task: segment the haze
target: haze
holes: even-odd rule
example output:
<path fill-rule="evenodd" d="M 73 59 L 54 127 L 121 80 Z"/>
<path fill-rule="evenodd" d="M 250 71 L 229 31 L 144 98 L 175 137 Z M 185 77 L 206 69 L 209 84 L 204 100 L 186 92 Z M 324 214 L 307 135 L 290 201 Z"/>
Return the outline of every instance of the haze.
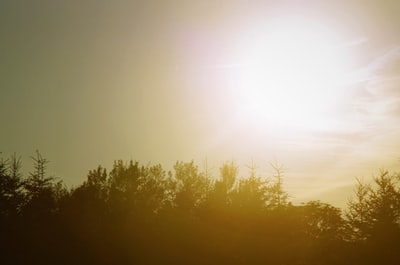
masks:
<path fill-rule="evenodd" d="M 138 160 L 144 163 L 160 163 L 169 168 L 178 160 L 189 161 L 193 159 L 202 168 L 206 159 L 213 175 L 218 176 L 218 167 L 223 161 L 235 159 L 245 176 L 248 164 L 256 163 L 260 175 L 269 176 L 272 171 L 269 162 L 285 164 L 285 186 L 295 202 L 318 198 L 342 207 L 347 193 L 350 197 L 356 177 L 369 177 L 382 168 L 395 170 L 399 167 L 400 69 L 400 17 L 400 4 L 396 1 L 175 1 L 1 1 L 0 6 L 0 77 L 0 111 L 1 115 L 0 152 L 4 155 L 15 153 L 22 156 L 25 170 L 31 170 L 29 157 L 37 149 L 50 160 L 49 169 L 51 174 L 61 178 L 69 185 L 81 183 L 88 171 L 100 164 L 108 167 L 115 159 Z M 291 21 L 290 29 L 298 18 L 307 23 L 293 27 L 295 32 L 310 28 L 311 36 L 318 36 L 313 42 L 297 42 L 305 47 L 327 47 L 330 42 L 336 54 L 327 61 L 314 60 L 308 48 L 286 53 L 289 48 L 279 41 L 273 45 L 283 48 L 268 67 L 278 69 L 295 64 L 296 69 L 308 68 L 307 79 L 314 75 L 325 77 L 316 83 L 294 76 L 294 70 L 275 73 L 274 85 L 254 65 L 264 65 L 276 52 L 275 48 L 266 48 L 270 42 L 265 36 L 277 36 L 284 30 L 278 26 L 274 27 L 278 35 L 269 35 L 267 28 L 276 20 Z M 265 88 L 277 85 L 278 89 L 271 89 L 265 94 Z M 319 67 L 314 69 L 307 66 L 310 61 Z M 338 56 L 342 62 L 330 65 Z M 282 85 L 286 78 L 295 82 Z M 279 66 L 283 55 L 287 63 Z M 297 83 L 301 92 L 294 92 Z"/>

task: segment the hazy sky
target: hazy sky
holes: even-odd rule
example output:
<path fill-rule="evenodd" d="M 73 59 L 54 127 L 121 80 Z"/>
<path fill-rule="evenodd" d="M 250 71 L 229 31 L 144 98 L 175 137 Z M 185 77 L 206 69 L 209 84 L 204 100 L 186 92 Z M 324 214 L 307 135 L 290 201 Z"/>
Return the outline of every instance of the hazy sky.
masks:
<path fill-rule="evenodd" d="M 51 161 L 49 172 L 64 179 L 68 185 L 79 184 L 85 179 L 87 171 L 100 164 L 110 167 L 114 159 L 138 160 L 144 163 L 161 163 L 168 169 L 177 160 L 194 160 L 201 168 L 206 157 L 215 177 L 223 161 L 234 159 L 243 170 L 253 159 L 262 175 L 270 175 L 269 162 L 279 161 L 287 167 L 285 184 L 294 201 L 320 199 L 339 205 L 350 196 L 356 176 L 369 178 L 381 168 L 398 169 L 400 151 L 400 1 L 381 1 L 333 1 L 220 1 L 214 0 L 106 1 L 2 0 L 0 4 L 0 109 L 1 116 L 0 151 L 4 157 L 15 152 L 23 157 L 25 171 L 30 169 L 29 157 L 37 148 Z M 243 67 L 240 54 L 248 54 L 253 46 L 246 46 L 251 38 L 263 37 L 263 27 L 268 27 L 276 17 L 302 16 L 341 39 L 338 44 L 349 58 L 347 71 L 351 79 L 335 104 L 334 118 L 330 117 L 330 126 L 301 129 L 239 114 L 237 104 L 241 99 L 237 77 Z"/>

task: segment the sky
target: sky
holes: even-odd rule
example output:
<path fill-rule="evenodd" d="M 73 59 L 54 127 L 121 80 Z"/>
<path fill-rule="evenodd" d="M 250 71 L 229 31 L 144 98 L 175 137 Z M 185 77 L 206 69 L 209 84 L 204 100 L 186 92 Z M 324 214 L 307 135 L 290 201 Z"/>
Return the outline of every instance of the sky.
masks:
<path fill-rule="evenodd" d="M 68 186 L 78 185 L 85 180 L 87 172 L 100 164 L 109 168 L 116 159 L 137 160 L 144 164 L 160 163 L 168 170 L 177 160 L 188 161 L 193 159 L 202 170 L 206 162 L 214 176 L 218 177 L 218 169 L 224 161 L 233 160 L 241 167 L 241 175 L 246 175 L 247 166 L 254 162 L 261 176 L 272 176 L 271 162 L 285 166 L 285 186 L 295 203 L 317 199 L 343 207 L 352 193 L 356 176 L 369 179 L 383 168 L 396 171 L 399 167 L 400 159 L 400 3 L 392 0 L 380 1 L 328 1 L 246 1 L 190 0 L 104 1 L 2 0 L 0 4 L 0 112 L 1 116 L 0 151 L 5 158 L 15 152 L 22 157 L 25 172 L 31 169 L 31 157 L 37 149 L 52 162 L 48 166 L 49 173 L 64 180 Z M 329 53 L 319 53 L 319 47 L 329 47 Z"/>

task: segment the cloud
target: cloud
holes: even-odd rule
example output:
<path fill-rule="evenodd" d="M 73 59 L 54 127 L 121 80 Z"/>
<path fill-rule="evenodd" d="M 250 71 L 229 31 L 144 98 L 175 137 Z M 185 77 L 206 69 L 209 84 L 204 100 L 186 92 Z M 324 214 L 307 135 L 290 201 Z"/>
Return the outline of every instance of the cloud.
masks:
<path fill-rule="evenodd" d="M 353 90 L 357 92 L 353 94 L 353 109 L 362 117 L 367 120 L 376 122 L 395 118 L 396 119 L 400 118 L 398 107 L 400 100 L 400 46 L 397 46 L 386 51 L 381 55 L 372 60 L 364 69 L 359 70 L 366 74 L 358 87 Z"/>
<path fill-rule="evenodd" d="M 396 46 L 387 50 L 381 55 L 376 58 L 367 66 L 370 72 L 376 77 L 386 76 L 389 74 L 394 74 L 394 71 L 396 68 L 399 69 L 400 63 L 399 61 L 400 57 L 400 46 Z"/>
<path fill-rule="evenodd" d="M 368 42 L 368 38 L 364 37 L 359 37 L 361 38 L 357 38 L 342 44 L 339 46 L 337 47 L 340 48 L 345 48 L 356 47 L 364 44 Z"/>
<path fill-rule="evenodd" d="M 306 144 L 314 147 L 307 149 L 315 154 L 314 161 L 321 161 L 325 158 L 331 164 L 321 166 L 321 173 L 339 181 L 335 174 L 342 176 L 341 181 L 348 183 L 353 174 L 363 175 L 382 166 L 386 168 L 394 167 L 399 155 L 400 142 L 398 138 L 400 131 L 399 124 L 400 118 L 400 47 L 393 47 L 375 58 L 357 73 L 363 73 L 363 77 L 349 87 L 352 92 L 343 114 L 337 115 L 337 127 L 313 132 Z"/>

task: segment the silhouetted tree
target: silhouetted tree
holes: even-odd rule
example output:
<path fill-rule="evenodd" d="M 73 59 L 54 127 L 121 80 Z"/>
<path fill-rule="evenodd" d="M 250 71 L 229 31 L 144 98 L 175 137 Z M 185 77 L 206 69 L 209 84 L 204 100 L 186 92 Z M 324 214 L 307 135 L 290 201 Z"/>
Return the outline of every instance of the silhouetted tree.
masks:
<path fill-rule="evenodd" d="M 284 169 L 282 165 L 279 165 L 275 163 L 276 164 L 271 164 L 272 168 L 274 169 L 273 182 L 270 188 L 271 199 L 269 207 L 277 207 L 279 208 L 283 206 L 286 206 L 288 202 L 288 195 L 283 189 L 283 175 Z"/>
<path fill-rule="evenodd" d="M 311 237 L 316 239 L 333 240 L 341 240 L 343 235 L 344 230 L 344 221 L 341 215 L 341 210 L 329 204 L 318 202 L 320 201 L 311 201 L 304 205 L 304 220 L 307 226 L 306 229 L 306 233 Z"/>
<path fill-rule="evenodd" d="M 371 189 L 370 185 L 366 184 L 360 179 L 356 179 L 357 182 L 355 190 L 355 198 L 350 199 L 347 204 L 347 210 L 345 215 L 349 225 L 349 229 L 348 234 L 350 240 L 363 241 L 370 237 L 372 228 L 370 212 L 371 210 L 370 199 L 370 195 Z"/>
<path fill-rule="evenodd" d="M 46 216 L 56 210 L 56 199 L 54 192 L 54 177 L 48 177 L 46 174 L 47 165 L 49 162 L 47 159 L 43 158 L 39 151 L 36 151 L 36 156 L 31 157 L 34 164 L 34 168 L 33 172 L 30 172 L 28 177 L 24 183 L 24 188 L 26 191 L 27 200 L 24 206 L 24 214 L 33 217 L 40 217 L 41 215 Z"/>
<path fill-rule="evenodd" d="M 271 195 L 269 192 L 269 184 L 267 180 L 263 180 L 262 178 L 252 174 L 250 177 L 241 179 L 239 181 L 236 189 L 233 195 L 233 202 L 236 207 L 238 207 L 244 211 L 248 211 L 253 212 L 260 211 L 264 210 L 267 205 L 271 199 Z"/>
<path fill-rule="evenodd" d="M 20 157 L 17 157 L 15 153 L 14 153 L 9 160 L 0 159 L 0 219 L 4 217 L 14 217 L 20 212 L 20 208 L 24 200 L 23 187 L 23 182 L 22 175 L 20 171 L 22 164 Z"/>
<path fill-rule="evenodd" d="M 348 208 L 347 217 L 350 229 L 353 233 L 353 237 L 358 243 L 359 260 L 371 264 L 397 264 L 400 260 L 400 255 L 394 253 L 400 253 L 400 193 L 397 184 L 397 175 L 391 174 L 387 171 L 381 170 L 379 176 L 374 178 L 374 185 L 367 185 L 358 181 L 356 191 L 356 200 L 351 200 L 348 204 Z"/>
<path fill-rule="evenodd" d="M 224 210 L 223 208 L 229 207 L 232 202 L 231 194 L 234 190 L 234 185 L 237 179 L 238 175 L 238 168 L 236 164 L 232 161 L 230 162 L 226 162 L 219 168 L 220 174 L 219 179 L 215 180 L 211 188 L 209 193 L 208 204 L 213 207 L 215 211 L 219 211 Z"/>
<path fill-rule="evenodd" d="M 186 211 L 190 211 L 200 205 L 206 198 L 206 196 L 209 186 L 208 187 L 209 182 L 203 174 L 199 172 L 198 168 L 193 161 L 187 163 L 181 162 L 177 162 L 174 166 L 175 175 L 174 176 L 176 180 L 176 188 L 174 201 L 176 206 L 181 209 Z"/>
<path fill-rule="evenodd" d="M 281 166 L 273 165 L 275 172 L 271 179 L 257 174 L 254 164 L 249 167 L 251 173 L 246 177 L 238 177 L 238 166 L 233 162 L 224 162 L 220 168 L 218 178 L 212 178 L 207 171 L 202 173 L 193 162 L 176 162 L 172 171 L 166 172 L 160 164 L 141 166 L 139 162 L 116 160 L 110 172 L 101 166 L 89 171 L 84 182 L 69 191 L 62 182 L 46 174 L 47 160 L 37 151 L 33 159 L 34 169 L 26 178 L 20 173 L 21 161 L 15 154 L 6 160 L 0 158 L 0 264 L 201 264 L 282 264 L 286 265 L 387 264 L 400 264 L 400 191 L 398 175 L 382 170 L 370 185 L 357 180 L 354 199 L 350 200 L 344 219 L 339 208 L 319 201 L 311 201 L 302 205 L 292 205 L 283 186 L 283 170 Z"/>
<path fill-rule="evenodd" d="M 374 181 L 377 187 L 371 190 L 370 201 L 371 210 L 370 214 L 372 226 L 371 237 L 371 247 L 375 250 L 372 259 L 383 264 L 395 264 L 400 262 L 400 229 L 399 225 L 400 209 L 400 195 L 396 183 L 397 180 L 395 175 L 391 175 L 388 171 L 381 171 L 378 177 L 374 178 Z"/>
<path fill-rule="evenodd" d="M 23 188 L 23 183 L 22 174 L 20 173 L 21 163 L 21 159 L 14 154 L 9 158 L 11 159 L 4 160 L 0 157 L 0 236 L 0 259 L 2 264 L 13 264 L 18 263 L 18 253 L 21 246 L 24 241 L 24 237 L 20 228 L 21 218 L 20 220 L 21 208 L 25 200 Z"/>

